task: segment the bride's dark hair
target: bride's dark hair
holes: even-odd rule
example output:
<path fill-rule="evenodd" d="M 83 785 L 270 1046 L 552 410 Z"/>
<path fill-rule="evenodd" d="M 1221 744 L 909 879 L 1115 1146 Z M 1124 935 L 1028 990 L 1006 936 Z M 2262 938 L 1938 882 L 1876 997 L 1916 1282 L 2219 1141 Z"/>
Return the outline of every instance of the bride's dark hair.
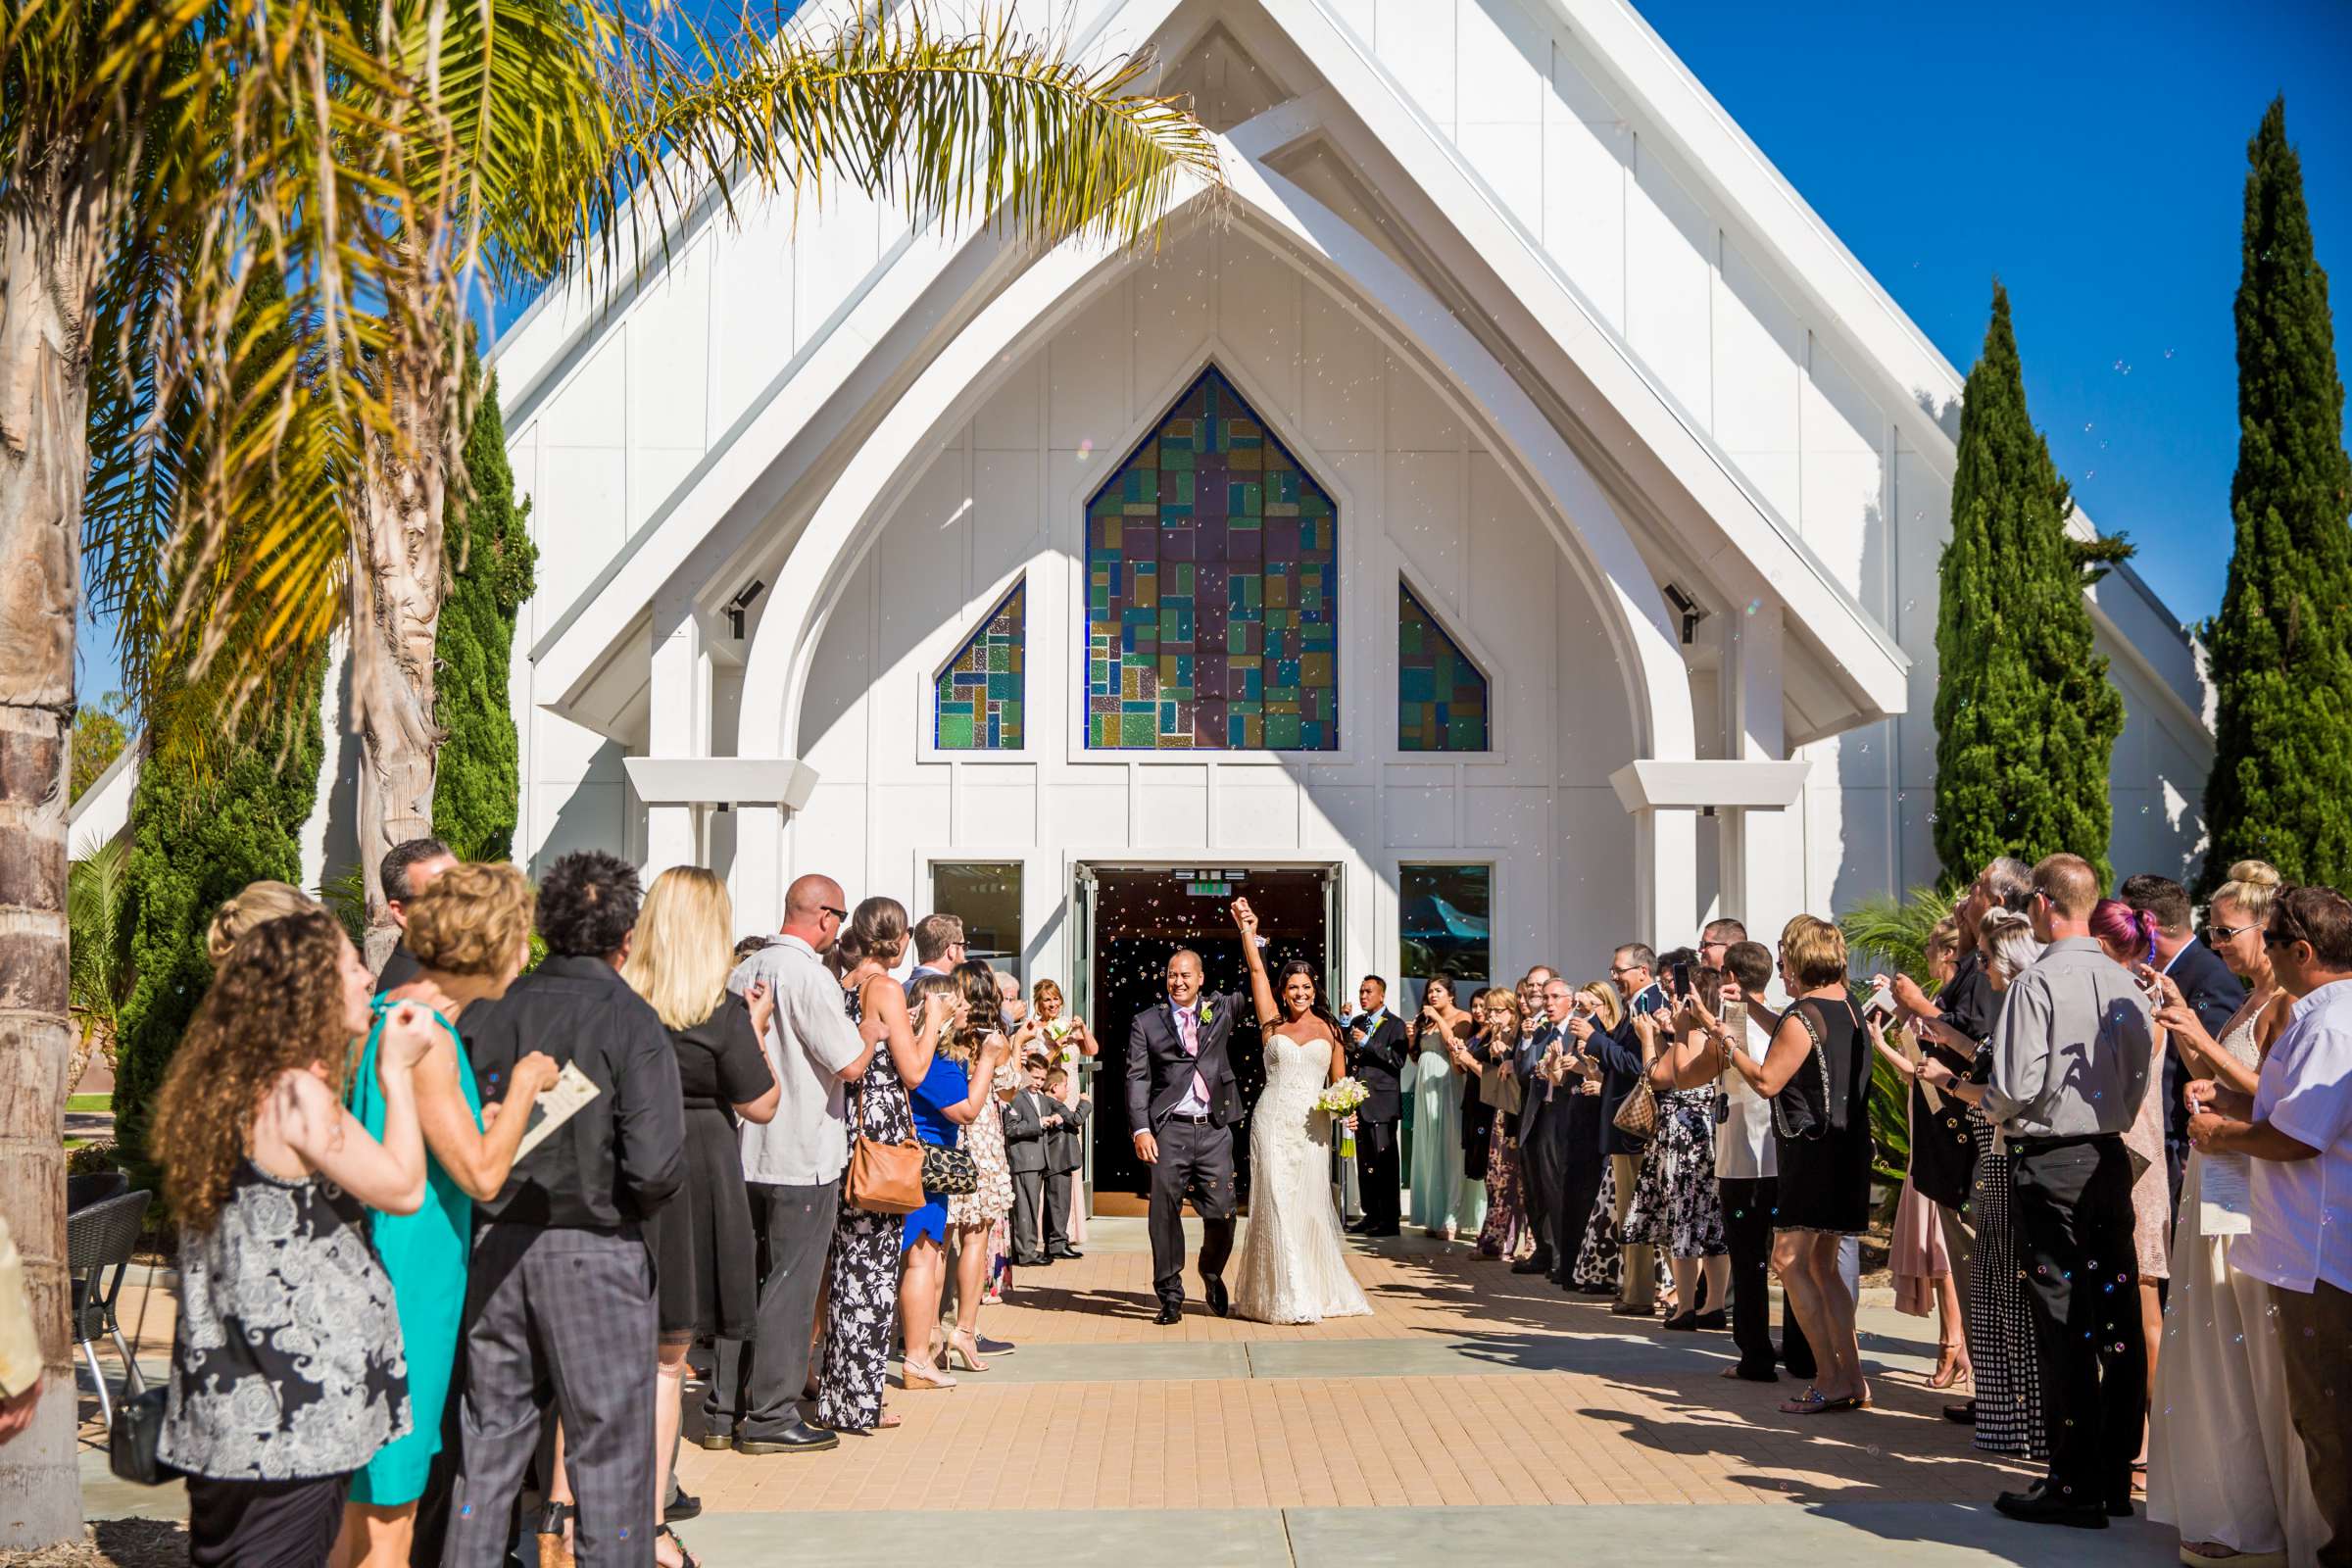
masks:
<path fill-rule="evenodd" d="M 1272 988 L 1278 1011 L 1282 1018 L 1289 1017 L 1285 996 L 1289 979 L 1295 974 L 1302 974 L 1308 977 L 1314 988 L 1314 999 L 1309 1008 L 1310 1013 L 1320 1019 L 1330 1028 L 1335 1042 L 1344 1041 L 1345 1037 L 1336 1017 L 1323 1003 L 1320 978 L 1314 965 L 1305 960 L 1294 958 L 1283 963 L 1274 977 Z"/>

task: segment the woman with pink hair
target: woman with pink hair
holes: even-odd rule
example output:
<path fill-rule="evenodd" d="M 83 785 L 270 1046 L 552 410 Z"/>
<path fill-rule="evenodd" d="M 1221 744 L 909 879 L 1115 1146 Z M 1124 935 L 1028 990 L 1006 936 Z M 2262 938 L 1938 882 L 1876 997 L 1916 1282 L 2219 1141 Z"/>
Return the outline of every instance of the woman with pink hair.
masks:
<path fill-rule="evenodd" d="M 2172 1212 L 2164 1144 L 2165 1109 L 2162 1089 L 2167 1036 L 2164 1028 L 2154 1028 L 2150 1088 L 2125 1140 L 2139 1168 L 2132 1192 L 2139 1306 L 2147 1351 L 2148 1391 L 2152 1402 L 2163 1326 L 2160 1283 L 2169 1278 Z M 2153 915 L 2115 899 L 2101 899 L 2090 913 L 2090 930 L 2109 957 L 2136 973 L 2144 989 L 2154 989 L 2156 971 L 2152 966 L 2156 929 Z M 2143 1445 L 2142 1458 L 2134 1464 L 2134 1492 L 2145 1491 L 2146 1469 Z"/>

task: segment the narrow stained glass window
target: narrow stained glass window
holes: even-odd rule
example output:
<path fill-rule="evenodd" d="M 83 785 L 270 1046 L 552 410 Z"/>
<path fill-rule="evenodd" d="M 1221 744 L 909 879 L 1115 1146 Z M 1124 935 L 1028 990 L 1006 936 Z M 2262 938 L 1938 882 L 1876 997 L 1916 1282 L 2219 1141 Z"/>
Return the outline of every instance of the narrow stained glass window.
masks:
<path fill-rule="evenodd" d="M 1338 749 L 1336 504 L 1264 425 L 1220 370 L 1210 367 L 1088 503 L 1087 745 L 1095 749 L 1253 749 L 1329 752 Z"/>
<path fill-rule="evenodd" d="M 1482 752 L 1489 749 L 1488 678 L 1401 579 L 1398 604 L 1398 749 L 1410 752 Z"/>
<path fill-rule="evenodd" d="M 1025 577 L 1011 588 L 935 679 L 935 746 L 941 750 L 1019 750 L 1023 745 L 1025 620 Z"/>

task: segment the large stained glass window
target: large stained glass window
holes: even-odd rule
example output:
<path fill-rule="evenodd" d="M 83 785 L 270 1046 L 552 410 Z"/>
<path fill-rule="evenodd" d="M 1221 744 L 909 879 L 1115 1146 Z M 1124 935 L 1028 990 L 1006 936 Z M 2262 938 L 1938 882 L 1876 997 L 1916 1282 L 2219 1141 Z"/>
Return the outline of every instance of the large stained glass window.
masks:
<path fill-rule="evenodd" d="M 935 747 L 941 750 L 1021 750 L 1025 686 L 1025 577 L 1010 589 L 937 676 L 935 698 Z"/>
<path fill-rule="evenodd" d="M 1488 679 L 1404 582 L 1398 581 L 1398 749 L 1409 752 L 1482 752 L 1489 749 Z"/>
<path fill-rule="evenodd" d="M 1088 505 L 1088 746 L 1099 749 L 1254 749 L 1330 752 L 1339 746 L 1336 506 L 1213 366 L 1192 386 Z"/>

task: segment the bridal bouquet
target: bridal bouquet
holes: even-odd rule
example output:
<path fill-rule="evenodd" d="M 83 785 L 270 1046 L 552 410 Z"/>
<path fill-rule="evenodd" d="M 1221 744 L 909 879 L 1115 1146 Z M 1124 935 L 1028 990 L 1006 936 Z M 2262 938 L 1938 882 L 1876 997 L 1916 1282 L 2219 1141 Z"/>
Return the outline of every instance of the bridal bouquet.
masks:
<path fill-rule="evenodd" d="M 1336 1117 L 1348 1117 L 1370 1097 L 1370 1090 L 1358 1080 L 1349 1075 L 1330 1085 L 1316 1101 L 1315 1107 Z M 1353 1132 L 1343 1132 L 1340 1151 L 1343 1157 L 1352 1157 L 1355 1152 Z"/>

